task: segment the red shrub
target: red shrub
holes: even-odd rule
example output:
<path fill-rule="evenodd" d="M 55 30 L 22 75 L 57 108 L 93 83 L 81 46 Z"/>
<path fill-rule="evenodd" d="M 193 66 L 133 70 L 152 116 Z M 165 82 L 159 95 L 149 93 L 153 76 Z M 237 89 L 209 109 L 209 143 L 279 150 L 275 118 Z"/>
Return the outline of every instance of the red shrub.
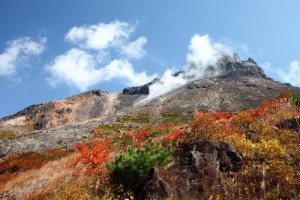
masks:
<path fill-rule="evenodd" d="M 175 124 L 164 124 L 166 125 L 162 125 L 154 128 L 154 131 L 164 130 L 170 128 L 172 128 L 176 126 Z"/>
<path fill-rule="evenodd" d="M 141 130 L 143 131 L 140 131 L 132 133 L 132 134 L 134 138 L 134 139 L 141 140 L 145 140 L 148 136 L 150 133 L 150 132 L 146 130 Z"/>
<path fill-rule="evenodd" d="M 78 144 L 80 145 L 74 150 L 80 154 L 78 158 L 76 159 L 87 166 L 87 173 L 90 174 L 90 173 L 95 174 L 101 173 L 102 169 L 103 171 L 104 165 L 105 163 L 110 160 L 110 154 L 112 150 L 112 147 L 108 147 L 111 141 L 107 140 L 103 140 L 99 141 L 93 141 L 93 146 L 89 147 L 82 143 Z M 95 144 L 98 143 L 97 145 Z"/>
<path fill-rule="evenodd" d="M 175 130 L 165 136 L 165 140 L 167 141 L 171 141 L 175 140 L 184 134 L 185 132 L 181 130 Z"/>

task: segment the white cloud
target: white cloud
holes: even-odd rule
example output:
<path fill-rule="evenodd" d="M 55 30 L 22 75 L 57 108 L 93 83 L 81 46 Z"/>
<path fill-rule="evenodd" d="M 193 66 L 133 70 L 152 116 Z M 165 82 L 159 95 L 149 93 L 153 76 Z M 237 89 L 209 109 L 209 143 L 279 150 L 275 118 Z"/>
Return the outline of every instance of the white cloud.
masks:
<path fill-rule="evenodd" d="M 46 70 L 52 75 L 48 80 L 52 86 L 56 86 L 60 84 L 66 84 L 70 87 L 75 87 L 81 91 L 85 91 L 91 86 L 117 78 L 126 79 L 128 85 L 140 85 L 152 81 L 157 75 L 152 75 L 148 76 L 145 72 L 136 72 L 134 68 L 131 64 L 128 59 L 134 58 L 136 59 L 140 58 L 146 54 L 146 52 L 143 48 L 147 42 L 147 38 L 141 37 L 135 40 L 131 41 L 131 35 L 136 27 L 125 22 L 115 21 L 107 24 L 101 23 L 96 25 L 73 27 L 66 35 L 66 40 L 72 43 L 75 47 L 55 58 L 52 63 L 46 65 Z"/>
<path fill-rule="evenodd" d="M 279 69 L 278 72 L 279 77 L 285 82 L 289 83 L 296 86 L 300 86 L 300 70 L 299 61 L 295 60 L 292 62 L 291 62 L 287 70 L 285 70 Z"/>
<path fill-rule="evenodd" d="M 153 80 L 158 75 L 154 74 L 149 76 L 144 71 L 142 72 L 135 72 L 135 71 L 132 65 L 126 60 L 113 60 L 110 64 L 101 69 L 102 72 L 103 70 L 104 77 L 108 77 L 107 81 L 108 80 L 110 80 L 114 78 L 124 78 L 130 81 L 126 84 L 129 85 L 135 86 L 144 84 L 149 82 Z"/>
<path fill-rule="evenodd" d="M 75 26 L 68 32 L 66 36 L 66 40 L 71 42 L 76 45 L 78 45 L 82 48 L 92 49 L 96 50 L 100 50 L 105 49 L 111 47 L 115 47 L 120 46 L 123 41 L 129 38 L 129 35 L 134 31 L 134 27 L 125 22 L 115 21 L 107 24 L 101 23 L 96 25 L 84 26 L 79 27 Z"/>
<path fill-rule="evenodd" d="M 0 56 L 0 76 L 12 76 L 16 74 L 18 69 L 16 68 L 21 67 L 20 65 L 22 61 L 22 65 L 26 64 L 27 60 L 32 56 L 35 56 L 41 54 L 44 50 L 45 48 L 46 38 L 42 38 L 38 41 L 33 41 L 31 38 L 27 37 L 22 37 L 24 38 L 20 38 L 7 42 L 7 46 L 8 46 Z"/>
<path fill-rule="evenodd" d="M 146 43 L 147 43 L 147 39 L 145 37 L 141 37 L 125 46 L 121 47 L 121 52 L 127 56 L 132 58 L 136 58 L 137 59 L 143 57 L 146 53 L 146 52 L 143 48 Z"/>
<path fill-rule="evenodd" d="M 271 71 L 272 70 L 271 65 L 271 63 L 267 62 L 265 62 L 260 65 L 263 69 L 265 71 Z"/>
<path fill-rule="evenodd" d="M 96 73 L 93 73 L 97 70 L 94 67 L 95 64 L 92 57 L 85 52 L 81 50 L 77 49 L 72 49 L 64 54 L 57 56 L 52 64 L 47 66 L 46 69 L 50 72 L 52 76 L 49 80 L 49 82 L 52 86 L 56 86 L 56 85 L 64 82 L 71 86 L 73 85 L 81 90 L 85 90 L 89 85 L 95 84 L 96 80 Z"/>
<path fill-rule="evenodd" d="M 90 86 L 103 82 L 111 80 L 115 78 L 125 78 L 128 80 L 128 84 L 133 85 L 138 85 L 143 84 L 152 80 L 155 78 L 155 75 L 147 76 L 145 72 L 138 73 L 134 71 L 133 67 L 128 61 L 124 60 L 119 60 L 115 59 L 105 66 L 99 67 L 97 66 L 97 62 L 93 56 L 82 50 L 78 49 L 72 49 L 64 54 L 57 56 L 52 64 L 48 65 L 46 68 L 52 75 L 48 82 L 55 86 L 62 83 L 65 83 L 71 87 L 75 87 L 81 91 L 87 90 Z"/>

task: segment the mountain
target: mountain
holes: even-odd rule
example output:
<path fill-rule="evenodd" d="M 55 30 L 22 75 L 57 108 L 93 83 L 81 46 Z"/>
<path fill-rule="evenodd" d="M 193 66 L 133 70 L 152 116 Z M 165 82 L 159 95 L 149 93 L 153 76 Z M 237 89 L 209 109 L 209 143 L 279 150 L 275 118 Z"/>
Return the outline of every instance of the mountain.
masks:
<path fill-rule="evenodd" d="M 158 97 L 153 99 L 135 104 L 135 107 L 141 112 L 150 112 L 159 109 L 159 112 L 193 113 L 200 111 L 221 112 L 237 112 L 246 108 L 254 108 L 262 104 L 264 101 L 272 99 L 282 91 L 287 89 L 293 91 L 298 90 L 298 88 L 289 85 L 274 81 L 266 76 L 263 71 L 251 57 L 246 61 L 242 61 L 237 57 L 232 57 L 226 56 L 218 62 L 216 68 L 220 71 L 216 76 L 212 76 L 214 71 L 208 68 L 207 73 L 212 75 L 207 75 L 202 78 L 190 81 L 185 84 L 184 85 Z"/>
<path fill-rule="evenodd" d="M 0 119 L 0 129 L 13 131 L 13 136 L 8 137 L 4 140 L 0 140 L 0 150 L 3 155 L 32 150 L 38 150 L 57 145 L 57 141 L 62 140 L 64 144 L 73 145 L 84 138 L 88 137 L 88 130 L 97 124 L 115 121 L 118 117 L 128 115 L 135 115 L 138 113 L 152 113 L 159 116 L 163 113 L 176 113 L 180 115 L 192 114 L 201 111 L 219 112 L 221 111 L 234 113 L 247 108 L 254 108 L 260 105 L 265 101 L 273 98 L 284 90 L 299 91 L 299 89 L 290 85 L 274 81 L 266 76 L 263 71 L 253 59 L 242 61 L 236 54 L 232 56 L 225 55 L 215 63 L 202 69 L 196 64 L 191 64 L 188 68 L 173 75 L 174 81 L 177 78 L 185 82 L 172 85 L 172 80 L 168 83 L 164 80 L 158 78 L 149 83 L 142 86 L 125 88 L 122 93 L 111 93 L 99 90 L 93 90 L 61 100 L 50 101 L 30 106 L 15 114 Z M 157 95 L 150 95 L 154 86 L 161 88 L 164 92 Z M 164 90 L 167 84 L 173 86 L 168 90 Z"/>

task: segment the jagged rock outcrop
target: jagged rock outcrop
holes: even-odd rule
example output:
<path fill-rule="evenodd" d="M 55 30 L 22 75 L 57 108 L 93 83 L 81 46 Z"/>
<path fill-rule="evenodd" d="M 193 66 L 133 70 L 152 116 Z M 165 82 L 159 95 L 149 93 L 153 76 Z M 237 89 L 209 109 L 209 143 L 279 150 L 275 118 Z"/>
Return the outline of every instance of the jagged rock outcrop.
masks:
<path fill-rule="evenodd" d="M 128 87 L 124 89 L 123 90 L 122 94 L 127 95 L 148 95 L 149 93 L 149 84 L 144 84 L 146 85 L 135 87 Z"/>
<path fill-rule="evenodd" d="M 242 166 L 242 159 L 232 146 L 225 142 L 213 141 L 199 141 L 189 146 L 179 161 L 169 168 L 167 169 L 161 167 L 155 168 L 153 170 L 148 181 L 144 185 L 143 189 L 139 195 L 139 199 L 157 199 L 176 198 L 211 199 L 215 199 L 215 195 L 219 193 L 224 193 L 230 190 L 230 185 L 227 184 L 230 178 L 229 173 L 234 173 L 240 171 Z"/>
<path fill-rule="evenodd" d="M 235 77 L 252 76 L 262 78 L 267 78 L 269 79 L 265 74 L 261 67 L 259 67 L 257 63 L 251 58 L 247 58 L 249 59 L 245 61 L 240 60 L 239 56 L 235 53 L 233 57 L 229 56 L 224 56 L 218 63 L 220 71 L 220 76 L 225 77 Z"/>
<path fill-rule="evenodd" d="M 122 94 L 127 95 L 149 95 L 149 86 L 150 86 L 160 80 L 157 78 L 152 81 L 144 85 L 135 87 L 128 87 L 124 89 L 123 90 Z"/>
<path fill-rule="evenodd" d="M 34 125 L 34 129 L 37 130 L 47 129 L 49 126 L 52 118 L 50 117 L 52 116 L 48 116 L 43 114 Z"/>

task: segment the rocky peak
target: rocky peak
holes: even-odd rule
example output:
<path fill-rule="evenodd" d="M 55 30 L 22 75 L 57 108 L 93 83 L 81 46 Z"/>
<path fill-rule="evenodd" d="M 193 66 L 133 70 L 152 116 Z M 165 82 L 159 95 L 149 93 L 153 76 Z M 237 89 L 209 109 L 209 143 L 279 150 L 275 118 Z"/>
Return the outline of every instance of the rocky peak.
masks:
<path fill-rule="evenodd" d="M 104 93 L 105 93 L 105 92 L 99 89 L 93 89 L 95 90 L 90 90 L 79 95 L 82 95 L 93 96 L 93 95 L 100 96 Z M 78 96 L 78 95 L 74 95 L 77 96 Z"/>
<path fill-rule="evenodd" d="M 159 81 L 159 78 L 155 78 L 154 80 L 144 85 L 135 87 L 128 87 L 124 89 L 122 93 L 125 95 L 148 95 L 149 93 L 149 86 Z"/>
<path fill-rule="evenodd" d="M 229 76 L 237 77 L 246 76 L 252 76 L 262 78 L 267 78 L 263 70 L 252 58 L 248 58 L 246 61 L 242 61 L 237 54 L 235 54 L 231 57 L 232 56 L 225 56 L 217 62 L 217 69 L 221 70 L 220 71 L 220 76 L 228 77 Z"/>

